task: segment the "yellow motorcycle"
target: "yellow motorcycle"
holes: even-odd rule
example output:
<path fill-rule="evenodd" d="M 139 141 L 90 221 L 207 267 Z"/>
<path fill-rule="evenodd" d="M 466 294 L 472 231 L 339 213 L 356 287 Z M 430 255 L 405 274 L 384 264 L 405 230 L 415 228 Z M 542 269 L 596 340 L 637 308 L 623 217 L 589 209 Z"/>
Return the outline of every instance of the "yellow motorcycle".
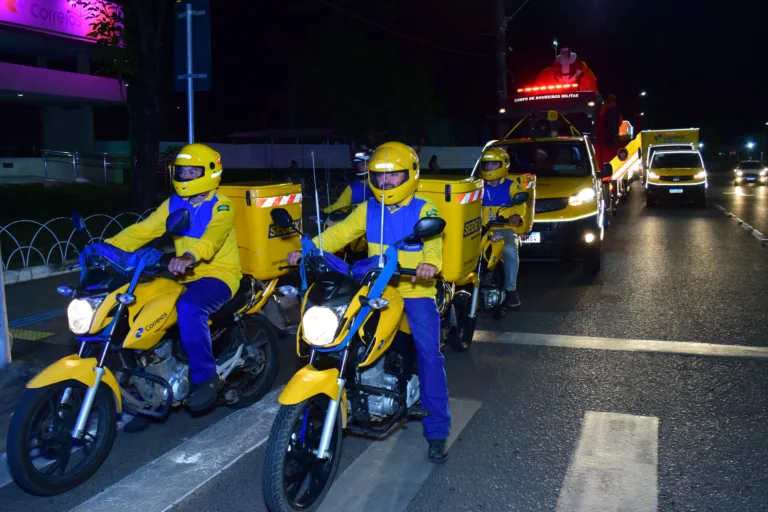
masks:
<path fill-rule="evenodd" d="M 351 270 L 331 254 L 318 251 L 307 236 L 302 235 L 302 288 L 307 288 L 302 303 L 302 320 L 297 337 L 297 350 L 300 356 L 309 356 L 309 363 L 295 374 L 278 398 L 281 405 L 267 442 L 263 476 L 265 499 L 272 512 L 312 511 L 318 508 L 329 490 L 339 463 L 343 431 L 382 439 L 410 417 L 423 417 L 426 413 L 418 404 L 420 397 L 415 347 L 410 337 L 410 328 L 404 312 L 404 300 L 390 281 L 402 275 L 415 276 L 415 269 L 400 268 L 398 261 L 398 246 L 438 235 L 445 229 L 445 221 L 437 217 L 422 218 L 415 226 L 413 234 L 389 247 L 382 258 L 375 256 L 357 263 Z M 287 227 L 293 224 L 287 212 L 276 209 L 271 212 L 276 224 Z M 307 271 L 315 277 L 312 286 L 306 287 Z"/>
<path fill-rule="evenodd" d="M 123 411 L 163 420 L 173 408 L 184 407 L 190 390 L 188 359 L 179 341 L 176 303 L 186 287 L 173 280 L 159 275 L 168 269 L 164 254 L 156 248 L 160 239 L 150 246 L 131 254 L 103 243 L 89 245 L 80 255 L 81 277 L 78 287 L 59 286 L 58 292 L 73 299 L 68 308 L 69 327 L 80 344 L 79 352 L 55 362 L 31 380 L 12 417 L 7 442 L 7 461 L 13 478 L 25 491 L 37 495 L 49 496 L 65 492 L 88 480 L 107 458 L 115 439 L 117 415 Z M 278 369 L 277 334 L 273 325 L 259 312 L 275 290 L 277 278 L 265 284 L 246 274 L 232 300 L 211 316 L 209 321 L 218 373 L 226 383 L 217 400 L 218 404 L 243 405 L 241 399 L 258 400 L 271 388 Z M 190 215 L 186 209 L 169 214 L 166 224 L 167 234 L 179 234 L 187 227 Z M 75 217 L 80 229 L 84 229 L 82 217 Z"/>
<path fill-rule="evenodd" d="M 509 220 L 504 216 L 505 210 L 528 202 L 531 194 L 527 192 L 519 192 L 514 196 L 510 205 L 499 208 L 494 216 L 483 228 L 483 236 L 481 242 L 481 251 L 479 257 L 477 271 L 479 278 L 479 287 L 475 288 L 470 310 L 469 317 L 474 319 L 478 312 L 491 314 L 495 319 L 500 319 L 505 313 L 501 306 L 506 297 L 504 273 L 503 265 L 499 265 L 503 258 L 503 253 L 505 244 L 503 235 L 495 227 L 505 227 L 510 230 Z M 514 230 L 520 234 L 521 229 L 530 231 L 531 221 L 526 223 L 523 227 Z"/>

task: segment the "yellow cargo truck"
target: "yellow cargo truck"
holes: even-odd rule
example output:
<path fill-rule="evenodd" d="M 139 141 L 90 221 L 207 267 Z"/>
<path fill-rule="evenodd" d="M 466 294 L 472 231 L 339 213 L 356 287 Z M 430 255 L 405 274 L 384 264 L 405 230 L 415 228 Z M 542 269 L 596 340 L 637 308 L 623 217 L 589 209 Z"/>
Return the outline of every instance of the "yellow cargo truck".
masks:
<path fill-rule="evenodd" d="M 648 171 L 654 151 L 662 150 L 697 150 L 699 141 L 699 128 L 684 128 L 682 129 L 656 130 L 643 130 L 640 134 L 640 148 L 638 148 L 639 171 L 642 176 L 642 181 L 645 186 L 648 176 Z"/>

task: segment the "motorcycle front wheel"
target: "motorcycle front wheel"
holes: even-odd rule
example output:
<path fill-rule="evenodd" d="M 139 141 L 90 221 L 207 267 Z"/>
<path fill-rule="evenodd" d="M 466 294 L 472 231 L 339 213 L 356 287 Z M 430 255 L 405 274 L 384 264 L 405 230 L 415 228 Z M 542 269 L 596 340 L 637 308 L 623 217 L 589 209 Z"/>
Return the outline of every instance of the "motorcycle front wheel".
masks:
<path fill-rule="evenodd" d="M 12 477 L 21 488 L 31 494 L 41 496 L 57 495 L 76 487 L 89 479 L 103 463 L 110 451 L 115 439 L 117 422 L 115 398 L 111 389 L 104 384 L 100 384 L 85 429 L 84 438 L 74 439 L 71 435 L 88 387 L 77 381 L 71 380 L 40 388 L 27 390 L 14 411 L 7 438 L 7 461 Z"/>
<path fill-rule="evenodd" d="M 263 490 L 266 502 L 272 512 L 304 511 L 308 512 L 316 510 L 321 504 L 329 490 L 339 464 L 342 441 L 341 411 L 337 411 L 337 416 L 329 448 L 329 459 L 318 459 L 313 452 L 318 449 L 325 419 L 330 401 L 326 395 L 317 395 L 296 405 L 282 406 L 275 419 L 267 444 L 263 475 Z"/>

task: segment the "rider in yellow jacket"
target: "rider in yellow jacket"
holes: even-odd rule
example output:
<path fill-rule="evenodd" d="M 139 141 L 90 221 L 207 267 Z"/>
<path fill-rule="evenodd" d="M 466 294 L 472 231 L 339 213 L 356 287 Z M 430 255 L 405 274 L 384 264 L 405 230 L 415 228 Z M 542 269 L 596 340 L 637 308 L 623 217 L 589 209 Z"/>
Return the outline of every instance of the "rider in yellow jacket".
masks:
<path fill-rule="evenodd" d="M 171 167 L 173 185 L 175 193 L 144 220 L 125 229 L 105 242 L 129 252 L 135 251 L 150 241 L 162 236 L 165 231 L 165 223 L 169 213 L 183 208 L 190 211 L 190 225 L 178 236 L 173 236 L 176 254 L 167 267 L 187 289 L 180 297 L 176 305 L 181 342 L 189 359 L 190 373 L 193 384 L 189 400 L 190 410 L 197 411 L 206 409 L 214 403 L 222 382 L 217 372 L 207 320 L 211 314 L 228 302 L 237 291 L 242 275 L 235 229 L 234 205 L 229 198 L 217 192 L 223 170 L 219 153 L 206 145 L 192 144 L 181 148 Z M 134 432 L 144 426 L 137 424 Z"/>
<path fill-rule="evenodd" d="M 481 176 L 485 179 L 482 206 L 482 217 L 483 225 L 494 219 L 500 214 L 499 210 L 503 208 L 501 215 L 509 219 L 509 227 L 494 227 L 494 229 L 500 231 L 505 241 L 503 253 L 506 297 L 501 306 L 508 309 L 517 309 L 521 306 L 516 287 L 519 266 L 519 238 L 512 227 L 522 224 L 527 213 L 525 204 L 510 207 L 513 198 L 518 192 L 523 192 L 524 188 L 519 179 L 509 177 L 510 163 L 510 158 L 507 152 L 501 147 L 492 147 L 485 150 L 481 156 L 480 163 Z"/>
<path fill-rule="evenodd" d="M 448 407 L 448 389 L 443 356 L 440 350 L 440 320 L 435 301 L 436 291 L 434 277 L 442 267 L 442 236 L 436 236 L 418 243 L 410 244 L 399 250 L 398 259 L 402 267 L 416 269 L 416 276 L 410 278 L 401 276 L 396 288 L 404 299 L 404 306 L 416 347 L 422 405 L 430 412 L 423 420 L 424 433 L 429 445 L 428 456 L 433 463 L 442 463 L 447 459 L 446 440 L 449 434 L 451 418 Z M 382 244 L 384 248 L 408 236 L 420 218 L 440 216 L 436 206 L 430 199 L 416 193 L 419 175 L 419 162 L 417 153 L 407 145 L 397 142 L 388 142 L 376 148 L 369 162 L 370 185 L 375 197 L 357 207 L 351 215 L 322 233 L 322 246 L 325 251 L 334 252 L 365 233 L 367 238 L 369 256 L 379 255 Z M 288 255 L 288 264 L 295 265 L 301 257 L 301 252 L 294 252 Z M 385 217 L 382 230 L 382 206 Z M 319 238 L 314 238 L 314 244 L 319 245 Z"/>

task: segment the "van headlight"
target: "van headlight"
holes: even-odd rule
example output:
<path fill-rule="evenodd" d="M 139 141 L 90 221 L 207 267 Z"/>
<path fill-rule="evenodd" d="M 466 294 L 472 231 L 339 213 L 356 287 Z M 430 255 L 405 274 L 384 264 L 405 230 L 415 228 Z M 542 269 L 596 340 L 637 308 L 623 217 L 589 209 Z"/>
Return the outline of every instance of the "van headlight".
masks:
<path fill-rule="evenodd" d="M 94 299 L 90 297 L 85 299 L 76 299 L 70 302 L 67 311 L 69 329 L 75 334 L 85 334 L 90 330 L 96 311 L 104 299 L 102 298 Z"/>
<path fill-rule="evenodd" d="M 660 177 L 657 173 L 650 171 L 648 173 L 648 178 L 653 179 L 659 179 Z"/>
<path fill-rule="evenodd" d="M 311 345 L 322 347 L 328 345 L 333 342 L 339 326 L 340 321 L 349 306 L 347 305 L 332 308 L 321 306 L 312 306 L 305 312 L 302 321 L 302 326 L 304 337 Z"/>
<path fill-rule="evenodd" d="M 588 203 L 594 200 L 596 196 L 595 190 L 592 188 L 586 188 L 575 194 L 569 197 L 569 205 L 574 206 L 578 206 L 583 204 Z"/>
<path fill-rule="evenodd" d="M 706 171 L 701 171 L 694 176 L 694 179 L 701 179 L 705 178 L 707 174 Z"/>

